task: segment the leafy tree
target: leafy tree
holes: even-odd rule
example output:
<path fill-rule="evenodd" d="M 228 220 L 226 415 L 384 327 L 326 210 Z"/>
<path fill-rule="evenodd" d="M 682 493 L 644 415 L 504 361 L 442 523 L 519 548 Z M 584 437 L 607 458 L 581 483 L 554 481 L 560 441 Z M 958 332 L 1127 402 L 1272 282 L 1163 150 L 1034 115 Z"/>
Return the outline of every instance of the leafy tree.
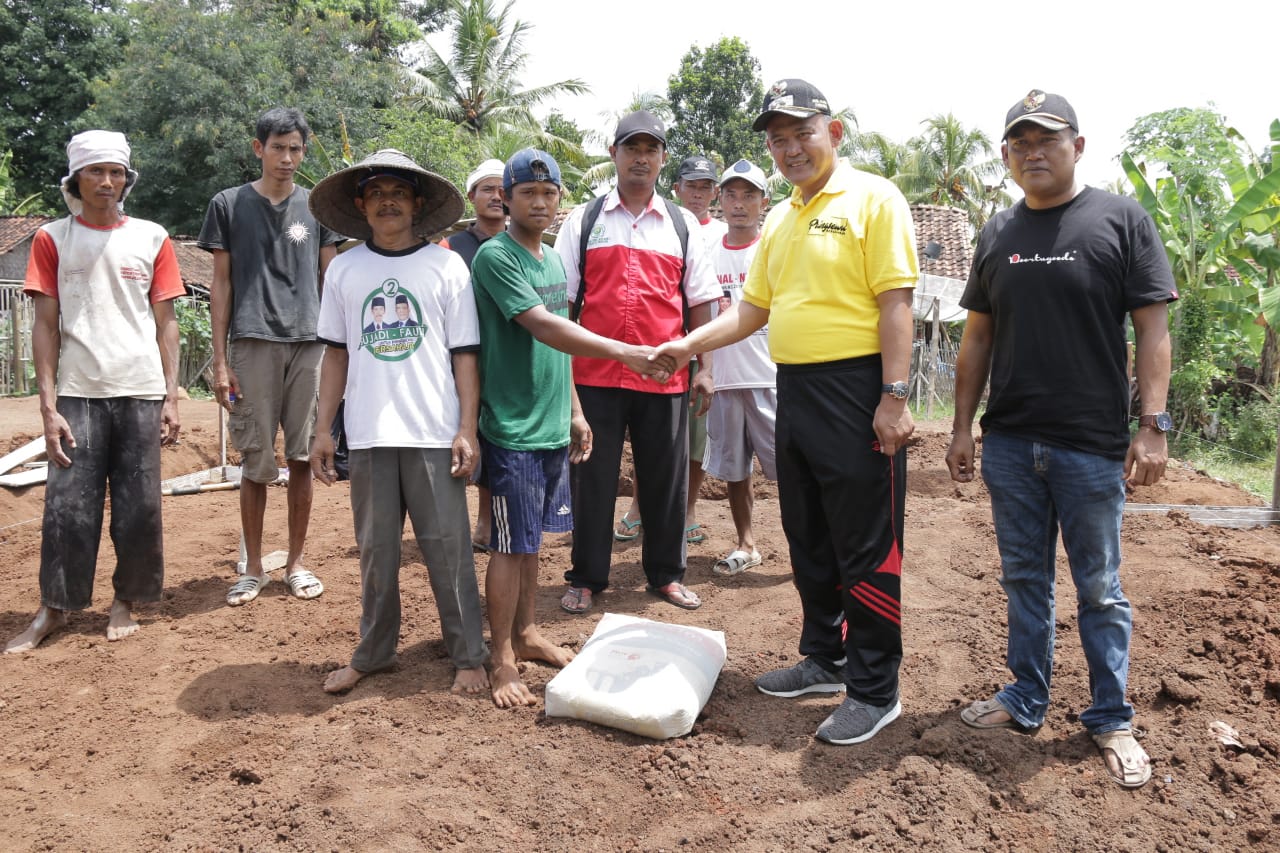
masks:
<path fill-rule="evenodd" d="M 550 135 L 581 147 L 585 139 L 585 133 L 569 118 L 556 111 L 552 111 L 543 122 L 543 130 Z"/>
<path fill-rule="evenodd" d="M 724 164 L 745 158 L 763 166 L 770 162 L 762 135 L 751 130 L 751 125 L 763 99 L 763 86 L 759 77 L 760 66 L 743 41 L 736 37 L 725 37 L 704 50 L 695 45 L 683 57 L 679 71 L 668 79 L 668 97 L 673 119 L 668 135 L 668 145 L 674 165 L 685 157 L 700 153 L 718 159 Z"/>
<path fill-rule="evenodd" d="M 375 138 L 383 129 L 380 115 L 401 93 L 395 65 L 358 46 L 365 33 L 340 15 L 321 19 L 298 11 L 287 23 L 269 0 L 234 0 L 229 6 L 214 0 L 153 0 L 137 6 L 136 30 L 116 71 L 93 86 L 97 102 L 83 122 L 124 129 L 128 133 L 142 179 L 130 199 L 130 209 L 179 233 L 194 233 L 200 226 L 209 198 L 218 190 L 257 177 L 261 170 L 250 148 L 257 116 L 270 106 L 287 105 L 302 109 L 319 141 L 337 139 L 344 122 L 354 139 Z"/>
<path fill-rule="evenodd" d="M 575 78 L 525 89 L 520 79 L 528 58 L 523 41 L 532 25 L 512 17 L 513 0 L 498 9 L 495 0 L 448 0 L 446 20 L 452 32 L 448 59 L 428 44 L 428 63 L 412 77 L 422 108 L 435 115 L 463 126 L 478 134 L 494 123 L 529 128 L 540 127 L 531 110 L 537 105 L 559 94 L 581 94 L 590 90 L 585 83 Z"/>
<path fill-rule="evenodd" d="M 65 148 L 69 125 L 90 105 L 90 80 L 108 71 L 118 60 L 125 28 L 115 0 L 5 0 L 0 5 L 0 137 L 13 153 L 12 171 L 16 194 L 23 196 L 39 193 L 47 206 L 61 206 L 62 201 L 56 185 L 66 170 Z"/>
<path fill-rule="evenodd" d="M 989 199 L 992 190 L 998 191 L 1004 182 L 989 184 L 1004 176 L 1005 169 L 1000 159 L 995 156 L 989 137 L 979 129 L 967 129 L 953 114 L 939 115 L 924 120 L 925 132 L 907 142 L 907 147 L 911 152 L 907 165 L 896 181 L 911 202 L 956 207 L 966 210 L 975 229 L 980 229 L 990 215 L 987 211 L 991 201 L 1000 202 L 1000 198 Z M 1006 195 L 1003 204 L 1009 204 Z"/>
<path fill-rule="evenodd" d="M 40 196 L 36 192 L 25 197 L 19 197 L 11 176 L 10 167 L 13 155 L 11 151 L 5 151 L 0 156 L 0 216 L 19 216 L 43 212 L 46 206 L 41 204 Z"/>
<path fill-rule="evenodd" d="M 632 95 L 631 101 L 617 110 L 600 113 L 601 129 L 585 132 L 586 143 L 605 149 L 612 145 L 617 125 L 622 118 L 631 113 L 641 110 L 649 112 L 667 124 L 671 121 L 671 110 L 669 101 L 658 92 L 636 90 Z M 584 199 L 594 195 L 594 191 L 612 185 L 616 177 L 615 165 L 606 153 L 590 157 L 590 165 L 582 174 L 582 183 L 592 189 Z"/>
<path fill-rule="evenodd" d="M 906 173 L 913 167 L 912 163 L 913 151 L 906 144 L 900 143 L 879 132 L 860 132 L 850 127 L 842 144 L 842 152 L 855 168 L 893 180 Z"/>
<path fill-rule="evenodd" d="M 1243 136 L 1227 124 L 1224 117 L 1210 108 L 1176 108 L 1140 117 L 1125 134 L 1126 144 L 1125 151 L 1137 162 L 1155 161 L 1165 165 L 1169 172 L 1177 175 L 1182 197 L 1196 206 L 1200 220 L 1210 228 L 1230 204 L 1223 189 L 1223 165 L 1241 157 L 1240 146 L 1245 144 Z"/>
<path fill-rule="evenodd" d="M 1262 387 L 1274 386 L 1280 341 L 1274 331 L 1280 327 L 1280 295 L 1274 283 L 1280 255 L 1274 248 L 1280 228 L 1280 171 L 1271 167 L 1280 148 L 1280 121 L 1272 122 L 1270 157 L 1260 160 L 1225 122 L 1197 111 L 1175 110 L 1142 118 L 1135 127 L 1145 130 L 1121 156 L 1122 165 L 1139 201 L 1153 218 L 1170 260 L 1181 298 L 1174 306 L 1174 370 L 1171 378 L 1172 406 L 1184 427 L 1207 427 L 1216 388 L 1231 388 L 1257 358 L 1255 375 Z M 1137 158 L 1145 152 L 1162 169 L 1151 169 Z M 1167 119 L 1166 132 L 1160 133 L 1159 117 Z M 1154 176 L 1149 173 L 1165 170 L 1167 175 Z"/>
<path fill-rule="evenodd" d="M 357 42 L 360 47 L 380 53 L 391 53 L 404 46 L 419 41 L 423 32 L 434 32 L 443 25 L 447 0 L 429 0 L 423 3 L 410 0 L 293 0 L 284 4 L 284 19 L 289 22 L 299 15 L 325 19 L 336 16 L 343 17 L 363 31 L 363 35 Z"/>

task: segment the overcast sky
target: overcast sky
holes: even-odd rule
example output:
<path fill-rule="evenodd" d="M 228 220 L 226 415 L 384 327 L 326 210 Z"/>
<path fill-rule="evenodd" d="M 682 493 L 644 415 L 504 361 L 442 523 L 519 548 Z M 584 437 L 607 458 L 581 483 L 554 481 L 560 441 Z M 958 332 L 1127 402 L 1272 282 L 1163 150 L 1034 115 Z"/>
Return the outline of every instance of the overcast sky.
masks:
<path fill-rule="evenodd" d="M 531 57 L 523 82 L 528 87 L 578 76 L 592 87 L 591 95 L 565 97 L 552 105 L 586 129 L 606 129 L 600 113 L 618 111 L 638 90 L 666 94 L 667 82 L 692 44 L 705 48 L 726 36 L 740 37 L 760 63 L 764 86 L 782 77 L 804 77 L 823 91 L 835 108 L 852 107 L 862 131 L 880 131 L 901 142 L 919 132 L 922 119 L 947 111 L 998 141 L 1007 109 L 1033 87 L 1065 95 L 1076 110 L 1087 145 L 1078 172 L 1086 183 L 1102 184 L 1122 175 L 1117 160 L 1124 132 L 1142 115 L 1175 107 L 1215 105 L 1258 151 L 1267 143 L 1270 122 L 1280 116 L 1280 87 L 1275 69 L 1277 50 L 1271 38 L 1280 19 L 1276 0 L 1224 0 L 1198 4 L 1136 0 L 1018 3 L 965 2 L 811 3 L 700 2 L 696 0 L 643 0 L 627 3 L 574 0 L 515 0 L 514 16 L 534 25 L 526 43 Z M 825 22 L 816 13 L 829 9 Z"/>

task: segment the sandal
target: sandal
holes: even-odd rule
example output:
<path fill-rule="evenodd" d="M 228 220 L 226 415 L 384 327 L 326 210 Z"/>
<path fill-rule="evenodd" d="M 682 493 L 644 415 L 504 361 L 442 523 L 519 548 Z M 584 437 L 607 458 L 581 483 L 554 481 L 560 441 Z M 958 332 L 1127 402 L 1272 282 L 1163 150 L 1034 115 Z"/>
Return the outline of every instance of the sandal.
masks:
<path fill-rule="evenodd" d="M 700 524 L 695 522 L 695 523 L 685 528 L 686 542 L 689 544 L 696 544 L 706 541 L 707 537 Z"/>
<path fill-rule="evenodd" d="M 324 585 L 310 570 L 302 569 L 286 576 L 285 581 L 293 595 L 299 599 L 308 600 L 319 597 L 324 591 Z"/>
<path fill-rule="evenodd" d="M 734 576 L 746 570 L 761 565 L 762 558 L 758 551 L 747 552 L 739 549 L 732 552 L 724 558 L 716 562 L 713 567 L 713 572 L 718 575 L 725 576 Z"/>
<path fill-rule="evenodd" d="M 1108 776 L 1119 785 L 1126 788 L 1140 788 L 1151 778 L 1152 770 L 1149 756 L 1138 743 L 1129 729 L 1121 729 L 1091 736 L 1102 755 Z M 1111 765 L 1107 758 L 1108 750 L 1114 755 L 1119 765 L 1119 775 L 1113 773 Z"/>
<path fill-rule="evenodd" d="M 592 593 L 590 589 L 570 586 L 560 600 L 560 608 L 569 614 L 580 615 L 589 610 L 592 604 Z"/>
<path fill-rule="evenodd" d="M 647 591 L 651 594 L 663 599 L 669 603 L 686 610 L 697 610 L 702 604 L 700 598 L 680 582 L 673 582 L 661 587 L 647 585 Z"/>
<path fill-rule="evenodd" d="M 1021 730 L 1025 729 L 1012 716 L 1008 709 L 996 698 L 976 701 L 967 708 L 961 710 L 960 715 L 962 721 L 973 728 L 982 729 L 1010 729 Z M 1009 719 L 993 722 L 984 722 L 982 719 L 995 712 L 1003 712 L 1009 715 Z"/>
<path fill-rule="evenodd" d="M 625 515 L 619 520 L 613 532 L 613 538 L 617 541 L 623 542 L 635 540 L 640 535 L 642 523 L 642 520 L 638 519 L 634 521 L 629 520 Z"/>
<path fill-rule="evenodd" d="M 226 601 L 229 606 L 240 606 L 257 598 L 261 590 L 270 580 L 267 576 L 244 575 L 230 589 L 226 596 Z"/>

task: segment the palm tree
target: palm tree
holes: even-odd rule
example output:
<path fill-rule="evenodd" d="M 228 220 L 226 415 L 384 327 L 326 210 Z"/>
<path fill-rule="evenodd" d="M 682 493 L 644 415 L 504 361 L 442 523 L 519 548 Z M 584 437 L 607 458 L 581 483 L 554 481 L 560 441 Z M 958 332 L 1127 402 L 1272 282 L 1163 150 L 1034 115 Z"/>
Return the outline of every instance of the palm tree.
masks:
<path fill-rule="evenodd" d="M 989 137 L 980 130 L 967 130 L 953 114 L 937 115 L 922 122 L 926 127 L 925 132 L 909 141 L 906 146 L 913 153 L 896 182 L 911 202 L 957 207 L 966 210 L 975 229 L 979 229 L 1007 196 L 1003 190 L 1005 169 L 1000 159 L 996 156 Z"/>
<path fill-rule="evenodd" d="M 632 112 L 643 110 L 650 112 L 665 123 L 669 123 L 672 117 L 670 102 L 663 96 L 655 92 L 635 90 L 628 104 L 616 111 L 606 111 L 599 114 L 604 130 L 588 131 L 585 135 L 584 142 L 606 149 L 613 144 L 615 129 L 621 119 Z M 583 172 L 581 178 L 583 184 L 597 191 L 612 185 L 616 177 L 616 170 L 612 159 L 606 155 L 593 155 Z"/>
<path fill-rule="evenodd" d="M 532 25 L 512 17 L 513 0 L 498 9 L 496 0 L 449 0 L 446 17 L 447 25 L 452 28 L 452 45 L 447 59 L 428 43 L 428 62 L 422 70 L 411 73 L 410 83 L 417 90 L 420 107 L 437 116 L 452 121 L 476 134 L 495 124 L 532 128 L 539 126 L 532 113 L 533 107 L 558 94 L 584 94 L 590 89 L 582 80 L 575 78 L 525 89 L 519 79 L 528 58 L 523 42 Z"/>
<path fill-rule="evenodd" d="M 883 133 L 875 132 L 857 132 L 846 135 L 841 154 L 845 155 L 854 168 L 884 177 L 895 182 L 900 176 L 913 172 L 915 168 L 913 162 L 914 152 L 906 145 L 896 142 Z"/>

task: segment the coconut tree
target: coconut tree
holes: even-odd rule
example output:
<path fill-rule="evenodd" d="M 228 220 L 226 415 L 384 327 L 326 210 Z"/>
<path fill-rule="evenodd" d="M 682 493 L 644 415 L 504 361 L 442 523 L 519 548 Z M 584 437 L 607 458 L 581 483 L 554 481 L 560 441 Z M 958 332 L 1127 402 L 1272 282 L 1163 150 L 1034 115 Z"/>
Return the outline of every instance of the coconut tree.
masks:
<path fill-rule="evenodd" d="M 423 68 L 409 74 L 409 83 L 416 90 L 420 108 L 478 134 L 494 124 L 533 128 L 540 126 L 531 112 L 535 106 L 557 95 L 586 93 L 590 89 L 582 80 L 575 78 L 525 89 L 520 79 L 528 58 L 523 42 L 532 25 L 513 17 L 511 0 L 500 8 L 495 0 L 449 0 L 446 17 L 451 42 L 447 57 L 427 43 L 428 61 Z"/>
<path fill-rule="evenodd" d="M 623 117 L 640 109 L 651 113 L 665 123 L 669 123 L 672 116 L 670 102 L 663 96 L 655 92 L 635 90 L 630 102 L 618 110 L 601 112 L 600 117 L 602 130 L 587 131 L 584 135 L 586 142 L 598 148 L 607 148 L 612 144 L 616 127 Z M 582 183 L 597 190 L 612 185 L 617 175 L 612 159 L 606 155 L 594 155 L 581 175 Z"/>
<path fill-rule="evenodd" d="M 957 207 L 966 210 L 975 229 L 980 229 L 993 210 L 1008 204 L 1008 197 L 1003 192 L 1005 167 L 995 153 L 989 137 L 979 129 L 967 129 L 953 114 L 940 114 L 924 120 L 925 132 L 907 142 L 907 147 L 912 152 L 896 182 L 911 202 Z"/>

